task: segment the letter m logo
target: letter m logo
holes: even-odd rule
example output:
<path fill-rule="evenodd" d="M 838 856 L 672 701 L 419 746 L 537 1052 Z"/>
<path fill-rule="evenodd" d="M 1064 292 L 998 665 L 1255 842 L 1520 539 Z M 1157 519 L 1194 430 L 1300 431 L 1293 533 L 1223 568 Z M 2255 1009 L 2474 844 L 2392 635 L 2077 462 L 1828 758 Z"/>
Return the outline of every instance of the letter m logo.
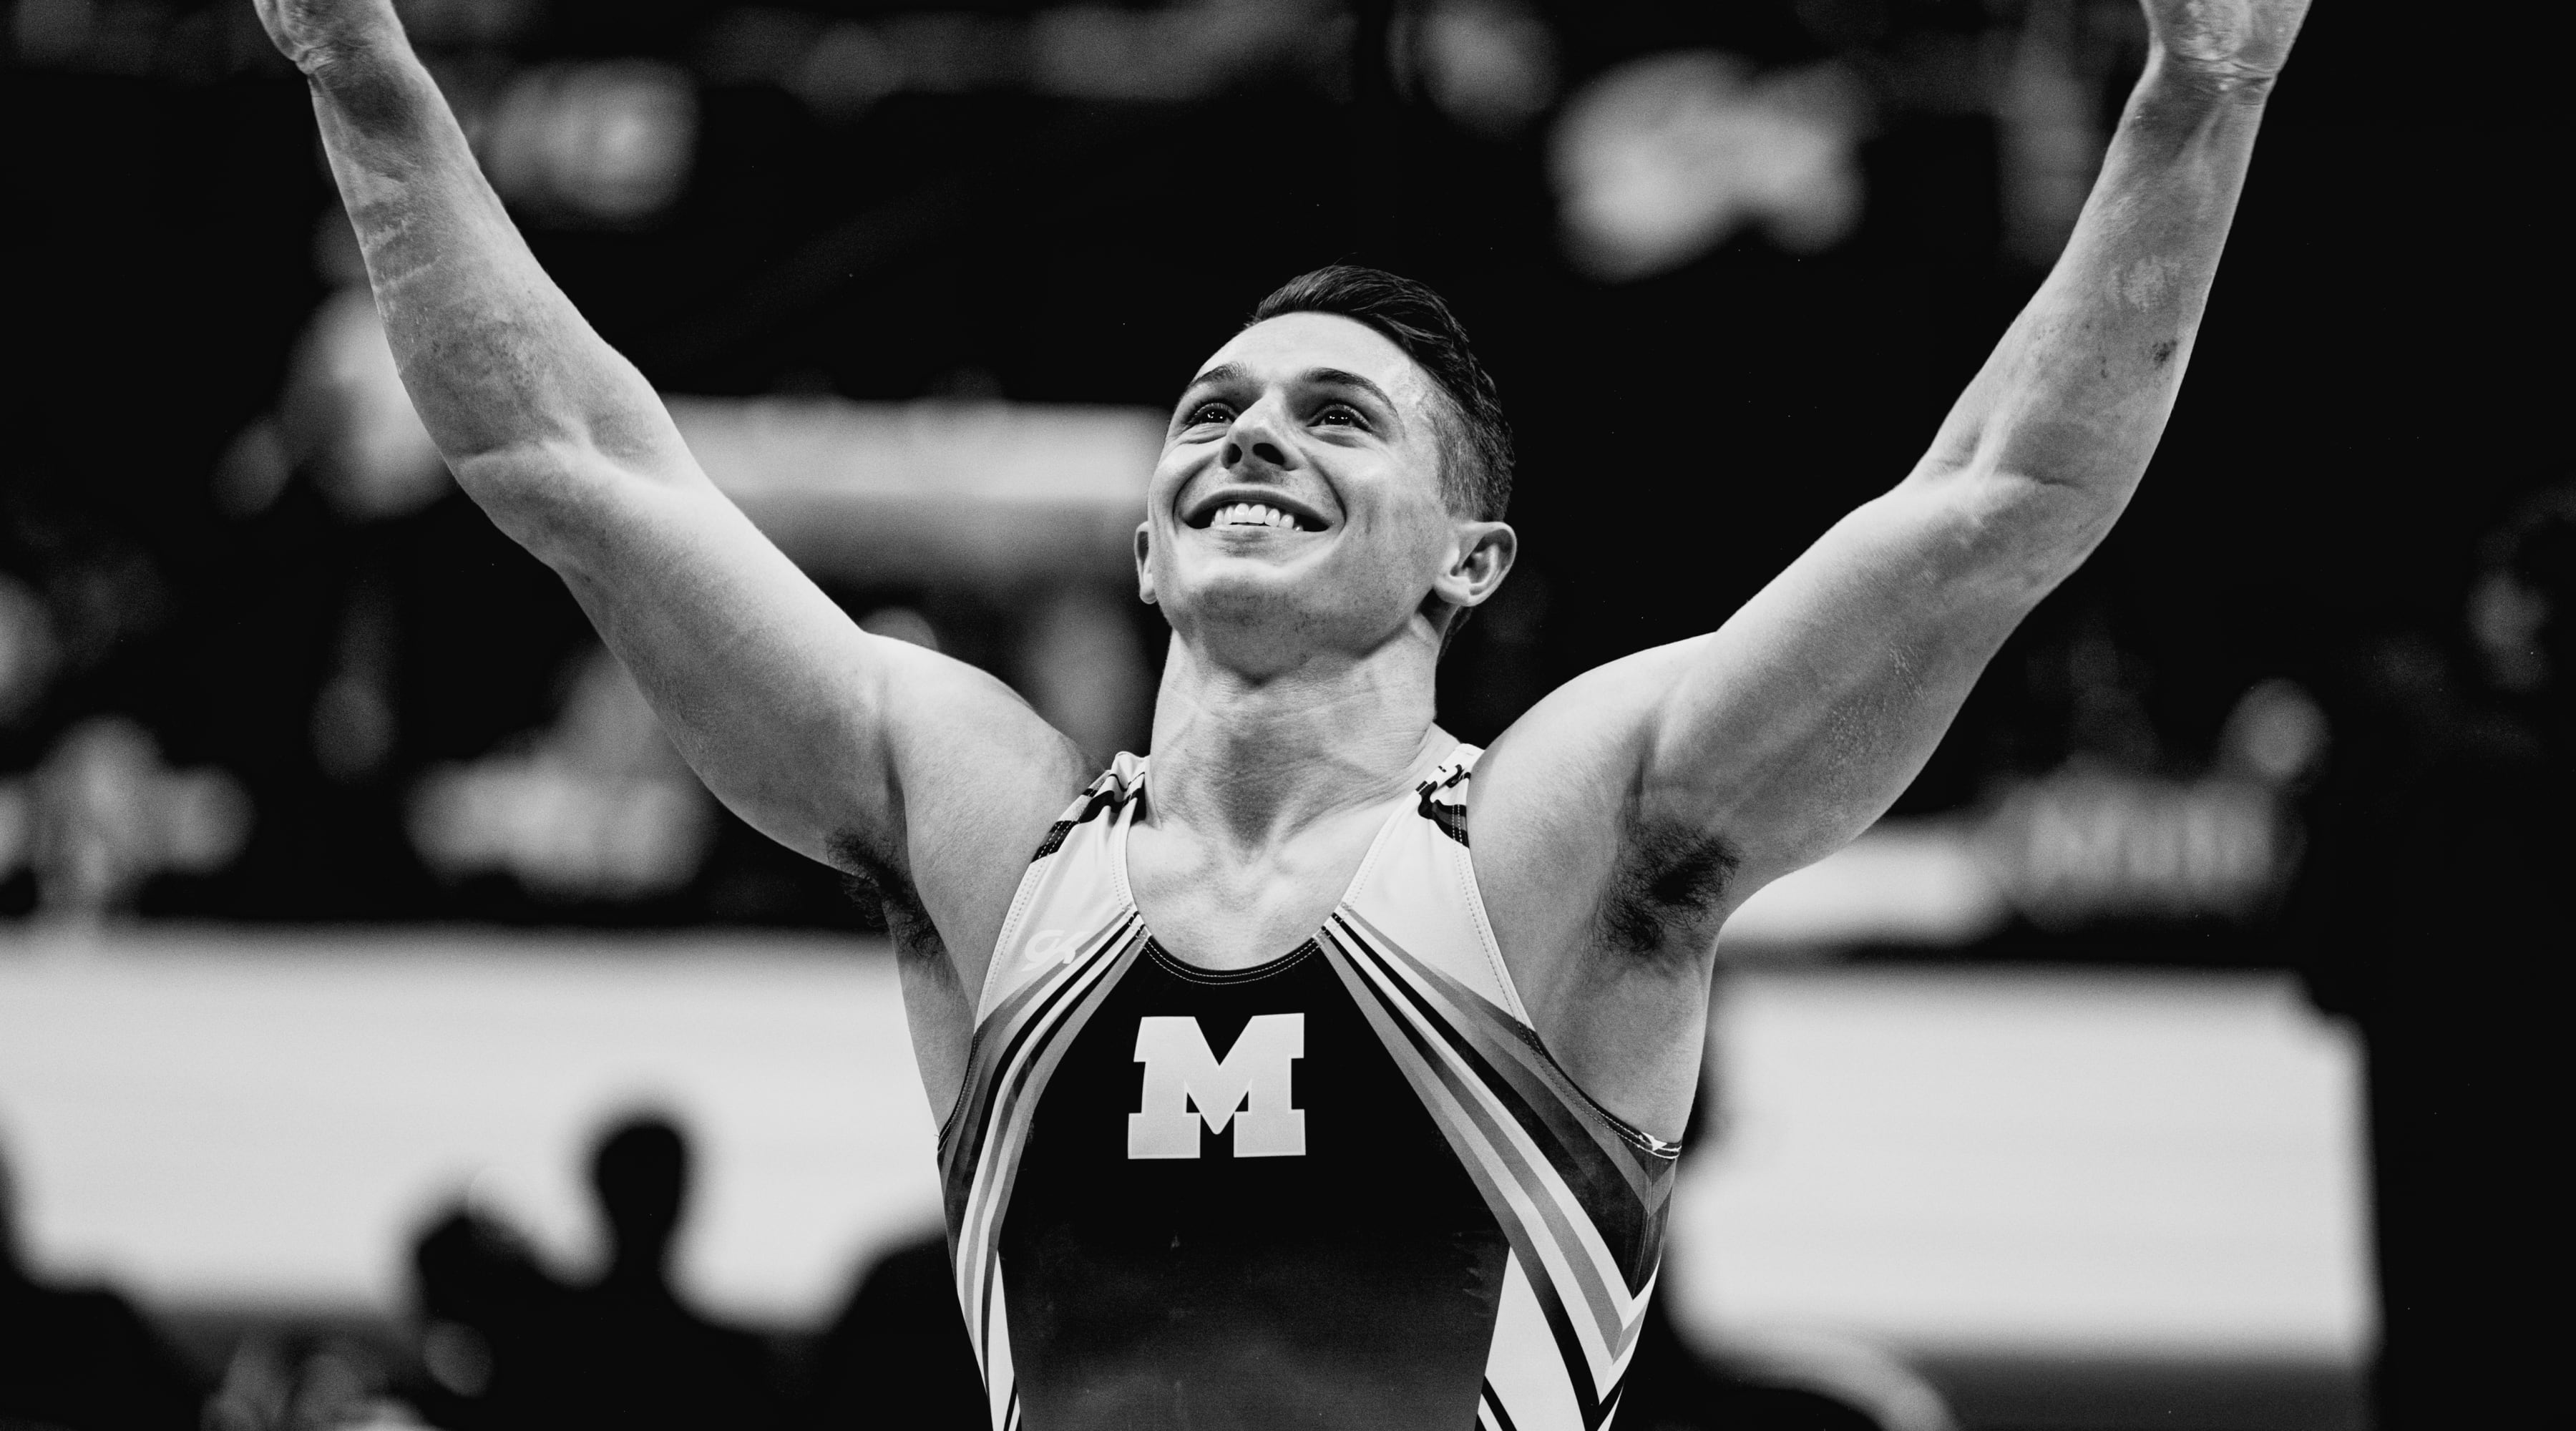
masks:
<path fill-rule="evenodd" d="M 1304 1014 L 1292 1013 L 1253 1016 L 1222 1061 L 1215 1056 L 1195 1017 L 1151 1016 L 1140 1018 L 1134 1060 L 1144 1065 L 1142 1110 L 1128 1116 L 1128 1156 L 1132 1159 L 1201 1157 L 1200 1127 L 1213 1134 L 1234 1128 L 1233 1151 L 1236 1157 L 1302 1156 L 1306 1152 L 1304 1111 L 1291 1106 L 1291 1064 L 1303 1056 Z"/>

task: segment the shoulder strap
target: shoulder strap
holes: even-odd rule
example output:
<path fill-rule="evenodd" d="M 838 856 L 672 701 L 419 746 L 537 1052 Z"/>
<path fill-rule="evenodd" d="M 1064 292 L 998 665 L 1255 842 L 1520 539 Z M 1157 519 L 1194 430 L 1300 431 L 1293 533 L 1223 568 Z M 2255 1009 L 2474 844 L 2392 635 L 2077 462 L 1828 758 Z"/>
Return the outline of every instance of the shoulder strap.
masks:
<path fill-rule="evenodd" d="M 1344 900 L 1344 910 L 1417 960 L 1438 969 L 1525 1025 L 1529 1019 L 1494 939 L 1470 856 L 1466 793 L 1481 749 L 1463 744 L 1415 788 L 1410 812 L 1400 812 L 1376 845 Z"/>
<path fill-rule="evenodd" d="M 1080 955 L 1123 924 L 1132 908 L 1122 875 L 1121 842 L 1125 828 L 1144 808 L 1146 761 L 1123 752 L 1067 808 L 1034 852 L 993 950 L 977 1005 L 977 1023 L 1017 990 L 1058 965 Z"/>

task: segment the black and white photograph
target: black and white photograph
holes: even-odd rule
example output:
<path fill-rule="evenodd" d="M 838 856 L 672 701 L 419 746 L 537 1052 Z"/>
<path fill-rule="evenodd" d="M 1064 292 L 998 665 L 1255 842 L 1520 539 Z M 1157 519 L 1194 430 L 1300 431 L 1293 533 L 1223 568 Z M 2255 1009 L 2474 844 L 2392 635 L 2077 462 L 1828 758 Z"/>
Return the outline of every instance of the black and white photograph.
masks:
<path fill-rule="evenodd" d="M 0 1399 L 0 1431 L 2504 1431 L 2567 1424 L 2566 963 L 2576 941 L 2576 474 L 2562 439 L 2566 114 L 2539 13 L 2324 0 L 0 0 Z"/>

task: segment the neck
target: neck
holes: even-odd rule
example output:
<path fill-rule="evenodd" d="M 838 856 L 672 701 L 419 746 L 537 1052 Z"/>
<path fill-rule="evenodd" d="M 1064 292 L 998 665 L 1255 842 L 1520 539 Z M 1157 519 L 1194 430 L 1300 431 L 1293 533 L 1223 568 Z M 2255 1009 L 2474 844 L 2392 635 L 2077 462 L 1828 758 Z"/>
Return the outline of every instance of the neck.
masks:
<path fill-rule="evenodd" d="M 1201 646 L 1174 637 L 1157 696 L 1152 733 L 1153 783 L 1149 819 L 1174 823 L 1245 852 L 1269 846 L 1331 814 L 1385 800 L 1437 765 L 1454 743 L 1434 722 L 1434 674 L 1438 643 L 1399 638 L 1360 656 L 1323 652 L 1289 669 L 1253 674 L 1220 662 Z"/>

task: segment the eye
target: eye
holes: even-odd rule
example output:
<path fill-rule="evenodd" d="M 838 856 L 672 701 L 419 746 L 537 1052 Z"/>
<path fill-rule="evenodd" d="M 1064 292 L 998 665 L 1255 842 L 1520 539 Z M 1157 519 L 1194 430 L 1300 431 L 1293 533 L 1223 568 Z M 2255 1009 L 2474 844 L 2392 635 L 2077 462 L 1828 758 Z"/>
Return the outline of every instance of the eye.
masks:
<path fill-rule="evenodd" d="M 1337 402 L 1327 405 L 1316 414 L 1316 421 L 1322 424 L 1358 427 L 1366 427 L 1366 419 L 1358 410 L 1347 404 Z"/>
<path fill-rule="evenodd" d="M 1184 420 L 1184 426 L 1192 427 L 1230 422 L 1235 415 L 1230 405 L 1220 401 L 1208 401 L 1200 404 L 1189 411 Z"/>

